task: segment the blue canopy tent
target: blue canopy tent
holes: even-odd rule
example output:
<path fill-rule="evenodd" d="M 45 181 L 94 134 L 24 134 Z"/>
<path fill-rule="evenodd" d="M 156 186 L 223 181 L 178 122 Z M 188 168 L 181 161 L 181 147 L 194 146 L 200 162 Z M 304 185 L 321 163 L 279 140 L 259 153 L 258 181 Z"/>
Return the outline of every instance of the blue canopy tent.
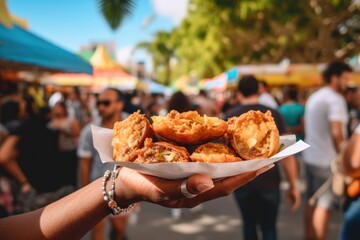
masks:
<path fill-rule="evenodd" d="M 0 23 L 0 69 L 10 70 L 25 71 L 32 70 L 36 71 L 59 72 L 67 72 L 92 74 L 93 70 L 91 64 L 81 57 L 66 50 L 14 24 L 9 29 Z"/>

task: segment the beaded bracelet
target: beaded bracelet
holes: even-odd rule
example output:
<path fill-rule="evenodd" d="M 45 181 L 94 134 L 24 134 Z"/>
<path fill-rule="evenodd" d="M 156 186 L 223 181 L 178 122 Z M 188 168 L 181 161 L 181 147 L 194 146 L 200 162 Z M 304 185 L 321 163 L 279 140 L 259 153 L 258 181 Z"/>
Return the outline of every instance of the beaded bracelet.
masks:
<path fill-rule="evenodd" d="M 119 170 L 119 166 L 115 165 L 113 171 L 107 170 L 107 172 L 106 170 L 102 179 L 102 192 L 104 201 L 107 202 L 108 207 L 110 208 L 111 212 L 113 215 L 117 215 L 128 212 L 129 211 L 134 207 L 134 204 L 129 205 L 127 208 L 120 208 L 114 199 L 115 187 L 115 180 L 118 174 Z M 106 183 L 109 178 L 111 178 L 111 187 L 109 191 L 107 193 L 106 188 Z"/>

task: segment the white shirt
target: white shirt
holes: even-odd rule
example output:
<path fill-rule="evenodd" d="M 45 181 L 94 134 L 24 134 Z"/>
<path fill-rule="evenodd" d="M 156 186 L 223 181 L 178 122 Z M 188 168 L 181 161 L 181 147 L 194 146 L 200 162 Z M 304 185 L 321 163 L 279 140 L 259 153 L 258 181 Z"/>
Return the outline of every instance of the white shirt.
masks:
<path fill-rule="evenodd" d="M 272 95 L 266 92 L 264 92 L 259 95 L 259 104 L 260 104 L 270 107 L 274 109 L 277 109 L 278 107 L 278 105 L 276 101 Z"/>
<path fill-rule="evenodd" d="M 343 123 L 343 128 L 344 138 L 346 138 L 346 125 L 348 121 L 348 116 L 346 102 L 343 96 L 328 87 L 323 87 L 311 95 L 307 101 L 305 108 L 305 142 L 311 146 L 303 152 L 304 161 L 309 164 L 321 167 L 329 167 L 331 162 L 336 156 L 337 152 L 331 135 L 331 127 L 330 122 L 335 121 L 339 121 Z"/>
<path fill-rule="evenodd" d="M 354 131 L 354 133 L 359 134 L 360 134 L 360 124 L 358 124 L 358 125 Z"/>

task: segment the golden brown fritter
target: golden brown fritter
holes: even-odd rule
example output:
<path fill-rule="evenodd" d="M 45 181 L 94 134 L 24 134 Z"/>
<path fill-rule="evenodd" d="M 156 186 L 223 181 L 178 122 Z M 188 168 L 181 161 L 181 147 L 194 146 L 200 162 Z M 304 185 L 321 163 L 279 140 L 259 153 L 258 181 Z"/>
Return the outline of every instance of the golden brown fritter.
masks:
<path fill-rule="evenodd" d="M 147 138 L 145 141 L 145 146 L 142 148 L 135 151 L 135 154 L 132 155 L 133 159 L 132 160 L 133 162 L 141 164 L 152 163 L 159 163 L 182 162 L 190 162 L 190 156 L 186 148 L 182 147 L 166 142 L 153 142 L 151 138 Z"/>
<path fill-rule="evenodd" d="M 153 123 L 152 125 L 155 133 L 168 140 L 176 143 L 182 145 L 188 145 L 199 144 L 213 140 L 218 138 L 222 136 L 226 133 L 227 129 L 227 123 L 223 120 L 216 117 L 201 116 L 195 111 L 190 111 L 182 113 L 173 110 L 165 116 L 152 116 Z"/>
<path fill-rule="evenodd" d="M 150 123 L 146 117 L 138 111 L 130 115 L 122 121 L 114 123 L 113 134 L 113 138 L 111 144 L 113 148 L 113 157 L 115 161 L 128 161 L 135 150 L 139 148 L 143 147 L 145 139 L 149 137 L 153 136 L 153 131 Z"/>
<path fill-rule="evenodd" d="M 209 143 L 204 144 L 197 147 L 190 157 L 193 162 L 198 162 L 217 163 L 234 162 L 241 161 L 242 159 L 236 155 L 236 154 L 233 149 L 226 145 L 218 143 L 209 142 Z"/>
<path fill-rule="evenodd" d="M 259 111 L 251 110 L 237 117 L 233 117 L 228 119 L 228 134 L 230 142 L 233 148 L 241 158 L 245 159 L 268 158 L 275 154 L 279 148 L 279 132 L 272 116 L 271 111 L 267 111 L 265 114 Z"/>

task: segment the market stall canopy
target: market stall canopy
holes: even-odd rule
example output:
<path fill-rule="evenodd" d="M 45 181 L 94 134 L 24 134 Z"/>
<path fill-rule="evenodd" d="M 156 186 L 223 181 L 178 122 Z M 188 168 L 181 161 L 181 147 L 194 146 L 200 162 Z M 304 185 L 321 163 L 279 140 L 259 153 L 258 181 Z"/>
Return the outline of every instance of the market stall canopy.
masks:
<path fill-rule="evenodd" d="M 227 89 L 236 87 L 238 81 L 240 76 L 249 75 L 253 75 L 259 79 L 265 81 L 272 86 L 295 85 L 303 88 L 308 87 L 314 87 L 322 84 L 322 79 L 321 74 L 326 65 L 322 63 L 317 64 L 269 64 L 247 65 L 239 65 L 210 79 L 206 79 L 201 82 L 200 87 L 207 90 L 216 91 L 224 91 Z"/>
<path fill-rule="evenodd" d="M 151 94 L 164 94 L 165 96 L 169 96 L 173 94 L 174 91 L 171 88 L 164 85 L 150 80 L 145 80 L 147 81 L 142 81 L 138 83 L 137 88 L 137 89 L 145 92 Z"/>
<path fill-rule="evenodd" d="M 174 91 L 181 91 L 186 94 L 189 95 L 194 95 L 198 94 L 199 90 L 199 80 L 197 76 L 195 75 L 190 74 L 188 75 L 183 75 L 181 76 L 173 82 L 170 87 Z"/>
<path fill-rule="evenodd" d="M 75 72 L 92 74 L 93 69 L 90 63 L 81 57 L 66 50 L 26 30 L 13 23 L 10 27 L 0 24 L 0 70 L 33 71 L 64 72 Z"/>
<path fill-rule="evenodd" d="M 231 87 L 236 86 L 239 74 L 239 68 L 237 67 L 233 67 L 233 68 L 218 75 L 214 77 L 209 79 L 205 79 L 201 80 L 199 84 L 201 89 L 204 89 L 210 91 L 215 91 L 222 92 L 226 90 L 227 88 Z"/>
<path fill-rule="evenodd" d="M 135 89 L 138 82 L 138 79 L 134 77 L 130 74 L 123 70 L 123 68 L 115 61 L 111 58 L 103 45 L 99 45 L 96 49 L 93 55 L 90 60 L 90 62 L 93 67 L 93 75 L 83 74 L 59 73 L 53 74 L 43 79 L 43 83 L 59 85 L 60 86 L 91 86 L 92 90 L 96 92 L 100 91 L 107 87 L 114 87 L 124 91 L 130 91 Z"/>
<path fill-rule="evenodd" d="M 270 85 L 275 86 L 292 85 L 296 85 L 303 88 L 320 86 L 322 83 L 322 71 L 326 68 L 326 64 L 322 63 L 316 64 L 303 64 L 290 64 L 284 72 L 260 72 L 254 75 L 258 78 L 265 81 Z"/>
<path fill-rule="evenodd" d="M 119 70 L 123 70 L 121 66 L 115 61 L 111 58 L 104 45 L 100 44 L 101 45 L 98 45 L 94 53 L 90 59 L 90 62 L 93 67 L 98 70 L 115 70 L 113 69 Z"/>

